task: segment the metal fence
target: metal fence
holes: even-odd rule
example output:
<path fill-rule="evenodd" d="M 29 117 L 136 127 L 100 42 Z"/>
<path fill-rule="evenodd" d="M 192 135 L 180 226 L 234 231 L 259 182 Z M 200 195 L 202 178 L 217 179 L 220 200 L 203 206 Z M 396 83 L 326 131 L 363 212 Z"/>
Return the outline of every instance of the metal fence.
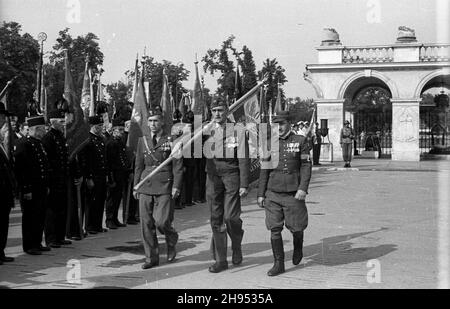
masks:
<path fill-rule="evenodd" d="M 450 154 L 450 144 L 449 123 L 450 117 L 444 113 L 438 113 L 432 108 L 421 107 L 420 116 L 419 145 L 421 155 L 432 154 Z"/>
<path fill-rule="evenodd" d="M 374 151 L 378 151 L 380 158 L 390 158 L 392 150 L 392 113 L 390 109 L 386 111 L 375 112 L 361 111 L 357 112 L 354 116 L 354 124 L 356 147 L 360 155 L 365 150 Z"/>

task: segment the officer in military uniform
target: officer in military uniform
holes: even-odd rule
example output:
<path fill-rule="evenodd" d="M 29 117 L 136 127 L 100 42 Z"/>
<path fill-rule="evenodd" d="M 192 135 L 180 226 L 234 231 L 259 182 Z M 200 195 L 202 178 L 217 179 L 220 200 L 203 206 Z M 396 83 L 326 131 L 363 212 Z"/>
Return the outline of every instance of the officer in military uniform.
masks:
<path fill-rule="evenodd" d="M 108 191 L 106 203 L 106 226 L 111 229 L 115 229 L 126 226 L 126 224 L 121 223 L 118 218 L 118 213 L 121 201 L 125 204 L 126 192 L 130 170 L 130 164 L 126 149 L 126 145 L 124 142 L 123 137 L 125 126 L 124 120 L 119 119 L 113 119 L 112 124 L 112 136 L 106 145 L 106 159 L 108 168 L 109 176 Z"/>
<path fill-rule="evenodd" d="M 159 265 L 159 253 L 156 229 L 161 233 L 165 235 L 167 247 L 167 258 L 168 262 L 174 262 L 176 254 L 175 246 L 178 240 L 178 234 L 175 230 L 172 225 L 174 213 L 174 199 L 179 196 L 182 184 L 183 170 L 183 165 L 181 159 L 174 158 L 171 162 L 159 171 L 155 176 L 144 183 L 134 195 L 139 201 L 142 235 L 146 258 L 145 263 L 141 266 L 144 270 Z M 139 140 L 136 154 L 135 167 L 135 177 L 134 182 L 135 186 L 146 176 L 152 172 L 155 168 L 168 158 L 172 149 L 171 144 L 172 138 L 162 131 L 163 122 L 162 112 L 158 109 L 154 109 L 149 112 L 148 123 L 151 132 L 151 136 L 145 136 Z"/>
<path fill-rule="evenodd" d="M 102 227 L 103 219 L 103 215 L 106 196 L 106 190 L 107 176 L 108 172 L 106 162 L 106 146 L 104 137 L 102 136 L 103 120 L 101 116 L 96 115 L 89 117 L 89 123 L 91 127 L 89 141 L 80 153 L 79 156 L 82 172 L 84 173 L 83 177 L 86 181 L 86 224 L 85 224 L 87 232 L 91 234 L 96 234 L 100 232 L 106 232 L 107 230 Z"/>
<path fill-rule="evenodd" d="M 22 218 L 22 228 L 23 248 L 26 253 L 33 255 L 40 255 L 42 251 L 50 251 L 50 247 L 45 247 L 41 245 L 44 228 L 47 207 L 49 188 L 49 180 L 50 164 L 45 150 L 41 140 L 46 133 L 45 128 L 45 121 L 43 116 L 35 116 L 27 119 L 29 127 L 29 137 L 22 143 L 17 144 L 17 148 L 15 154 L 15 165 L 22 202 L 23 213 Z"/>
<path fill-rule="evenodd" d="M 284 224 L 293 234 L 294 251 L 292 261 L 294 265 L 298 265 L 303 257 L 303 232 L 308 224 L 308 216 L 305 201 L 311 176 L 312 169 L 309 154 L 309 145 L 306 137 L 291 132 L 289 120 L 289 112 L 284 111 L 273 117 L 273 123 L 279 123 L 279 151 L 273 150 L 268 157 L 263 159 L 261 166 L 258 194 L 258 205 L 265 208 L 267 229 L 271 231 L 271 242 L 274 259 L 274 265 L 268 272 L 268 276 L 274 276 L 284 272 L 284 255 L 283 242 L 281 234 Z"/>
<path fill-rule="evenodd" d="M 65 136 L 64 138 L 65 116 L 65 112 L 60 109 L 49 111 L 48 116 L 51 127 L 47 134 L 43 137 L 42 142 L 46 151 L 51 169 L 50 178 L 50 190 L 45 227 L 45 236 L 46 244 L 53 248 L 58 248 L 62 245 L 68 245 L 72 242 L 65 239 L 68 204 L 68 185 L 67 181 L 69 177 L 69 172 L 68 151 Z"/>
<path fill-rule="evenodd" d="M 206 141 L 203 146 L 208 149 L 211 144 L 212 155 L 206 155 L 206 197 L 211 213 L 211 225 L 213 235 L 211 249 L 215 263 L 208 268 L 211 273 L 218 273 L 228 268 L 227 253 L 227 231 L 231 239 L 232 255 L 232 264 L 237 265 L 242 264 L 242 255 L 241 244 L 244 232 L 242 228 L 241 211 L 241 197 L 245 196 L 248 192 L 250 168 L 250 162 L 248 156 L 248 142 L 244 128 L 240 130 L 233 131 L 233 135 L 227 136 L 227 116 L 228 108 L 226 102 L 219 98 L 212 103 L 211 108 L 213 120 L 215 127 L 213 128 L 214 134 L 205 132 Z"/>
<path fill-rule="evenodd" d="M 12 116 L 5 108 L 3 103 L 0 103 L 0 195 L 1 199 L 0 214 L 0 266 L 5 262 L 13 262 L 14 258 L 5 256 L 4 250 L 6 246 L 8 237 L 10 211 L 14 206 L 14 195 L 17 185 L 13 168 L 13 161 L 5 145 L 7 139 L 9 134 L 14 134 L 13 132 L 9 131 L 6 117 Z"/>

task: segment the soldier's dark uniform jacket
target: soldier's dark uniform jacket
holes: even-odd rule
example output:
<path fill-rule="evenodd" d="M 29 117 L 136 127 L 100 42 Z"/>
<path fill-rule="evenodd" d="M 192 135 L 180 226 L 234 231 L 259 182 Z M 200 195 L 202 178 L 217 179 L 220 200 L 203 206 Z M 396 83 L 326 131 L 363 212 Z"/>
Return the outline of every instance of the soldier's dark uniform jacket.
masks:
<path fill-rule="evenodd" d="M 46 151 L 48 158 L 51 170 L 50 175 L 50 180 L 52 189 L 64 192 L 67 190 L 67 177 L 69 176 L 68 157 L 68 151 L 65 138 L 63 133 L 53 128 L 51 128 L 49 132 L 43 137 L 42 142 Z"/>
<path fill-rule="evenodd" d="M 154 146 L 150 137 L 144 137 L 139 140 L 136 155 L 135 166 L 134 185 L 138 184 L 139 182 L 149 174 L 158 166 L 168 158 L 171 152 L 170 140 L 168 135 L 163 134 L 156 145 Z M 181 189 L 182 185 L 183 169 L 182 159 L 173 159 L 171 162 L 163 168 L 153 177 L 145 182 L 137 192 L 149 195 L 153 195 L 172 194 L 172 187 L 175 188 Z M 146 138 L 148 150 L 144 142 L 143 138 Z"/>
<path fill-rule="evenodd" d="M 28 193 L 32 192 L 33 186 L 36 185 L 40 187 L 48 187 L 50 176 L 50 166 L 47 154 L 41 141 L 33 137 L 29 137 L 16 145 L 15 158 L 16 163 L 15 166 L 17 179 L 22 193 Z"/>
<path fill-rule="evenodd" d="M 129 156 L 127 152 L 126 146 L 124 142 L 121 138 L 116 138 L 112 137 L 106 144 L 106 151 L 107 165 L 110 179 L 113 183 L 115 181 L 114 176 L 114 172 L 130 172 L 130 165 L 131 167 Z"/>
<path fill-rule="evenodd" d="M 311 176 L 311 165 L 309 151 L 309 145 L 307 139 L 303 136 L 294 134 L 292 131 L 285 139 L 280 139 L 279 144 L 279 152 L 273 152 L 269 158 L 263 160 L 275 162 L 278 157 L 278 165 L 270 169 L 261 169 L 258 192 L 258 197 L 265 197 L 266 190 L 286 193 L 295 192 L 299 190 L 307 192 Z"/>
<path fill-rule="evenodd" d="M 98 136 L 90 132 L 90 140 L 86 145 L 81 152 L 80 157 L 81 169 L 84 174 L 85 178 L 106 177 L 107 175 L 106 152 L 106 145 L 105 140 L 103 136 Z"/>

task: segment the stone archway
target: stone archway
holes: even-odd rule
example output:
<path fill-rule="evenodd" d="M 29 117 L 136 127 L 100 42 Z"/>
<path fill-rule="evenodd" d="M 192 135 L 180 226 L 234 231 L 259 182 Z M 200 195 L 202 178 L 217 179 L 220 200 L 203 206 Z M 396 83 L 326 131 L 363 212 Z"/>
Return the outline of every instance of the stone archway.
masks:
<path fill-rule="evenodd" d="M 391 154 L 392 160 L 403 161 L 420 161 L 419 135 L 420 127 L 419 107 L 423 90 L 439 76 L 450 75 L 450 43 L 424 43 L 418 42 L 414 30 L 407 27 L 399 27 L 397 40 L 391 44 L 359 46 L 344 46 L 336 29 L 324 28 L 324 37 L 321 43 L 317 48 L 317 63 L 306 64 L 305 80 L 310 83 L 316 92 L 317 118 L 327 124 L 327 142 L 330 155 L 322 160 L 338 161 L 343 160 L 340 145 L 340 133 L 345 117 L 345 101 L 365 86 L 374 86 L 389 90 L 391 95 L 392 113 L 392 143 Z"/>
<path fill-rule="evenodd" d="M 450 101 L 449 97 L 450 93 L 450 71 L 439 70 L 428 75 L 423 80 L 418 86 L 417 90 L 420 91 L 420 118 L 419 145 L 422 158 L 425 158 L 436 155 L 450 155 Z"/>
<path fill-rule="evenodd" d="M 381 157 L 390 159 L 392 146 L 392 106 L 391 101 L 392 97 L 392 93 L 390 89 L 394 89 L 395 85 L 388 86 L 384 81 L 378 78 L 371 76 L 355 74 L 359 78 L 351 78 L 352 83 L 343 83 L 347 86 L 342 94 L 344 99 L 344 119 L 350 121 L 355 132 L 354 151 L 355 155 L 362 155 L 374 158 Z"/>

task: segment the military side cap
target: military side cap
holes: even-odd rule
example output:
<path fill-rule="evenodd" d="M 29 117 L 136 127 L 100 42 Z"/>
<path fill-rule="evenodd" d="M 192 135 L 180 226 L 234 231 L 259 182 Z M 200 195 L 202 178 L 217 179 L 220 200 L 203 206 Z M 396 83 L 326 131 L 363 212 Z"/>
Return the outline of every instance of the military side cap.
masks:
<path fill-rule="evenodd" d="M 151 108 L 153 109 L 149 110 L 148 115 L 149 118 L 155 116 L 162 116 L 162 111 L 158 108 L 154 107 L 156 108 Z"/>
<path fill-rule="evenodd" d="M 124 127 L 125 125 L 125 123 L 123 119 L 119 118 L 116 118 L 112 120 L 112 127 Z"/>
<path fill-rule="evenodd" d="M 228 107 L 225 101 L 221 98 L 216 98 L 211 104 L 211 109 L 219 107 L 223 107 L 226 108 Z"/>
<path fill-rule="evenodd" d="M 90 116 L 89 119 L 89 124 L 91 125 L 95 125 L 102 124 L 103 122 L 103 118 L 97 115 L 93 116 Z"/>
<path fill-rule="evenodd" d="M 350 122 L 351 121 L 347 120 L 343 123 L 346 124 L 350 124 Z"/>
<path fill-rule="evenodd" d="M 283 122 L 284 121 L 288 121 L 289 119 L 289 112 L 287 111 L 280 111 L 272 118 L 272 122 L 275 123 Z"/>
<path fill-rule="evenodd" d="M 40 125 L 45 125 L 45 120 L 43 116 L 33 116 L 35 117 L 30 117 L 26 119 L 27 122 L 29 127 L 32 127 Z"/>
<path fill-rule="evenodd" d="M 63 110 L 59 109 L 54 109 L 56 110 L 53 110 L 49 112 L 48 113 L 47 117 L 49 118 L 47 119 L 60 118 L 65 118 L 65 114 Z"/>

